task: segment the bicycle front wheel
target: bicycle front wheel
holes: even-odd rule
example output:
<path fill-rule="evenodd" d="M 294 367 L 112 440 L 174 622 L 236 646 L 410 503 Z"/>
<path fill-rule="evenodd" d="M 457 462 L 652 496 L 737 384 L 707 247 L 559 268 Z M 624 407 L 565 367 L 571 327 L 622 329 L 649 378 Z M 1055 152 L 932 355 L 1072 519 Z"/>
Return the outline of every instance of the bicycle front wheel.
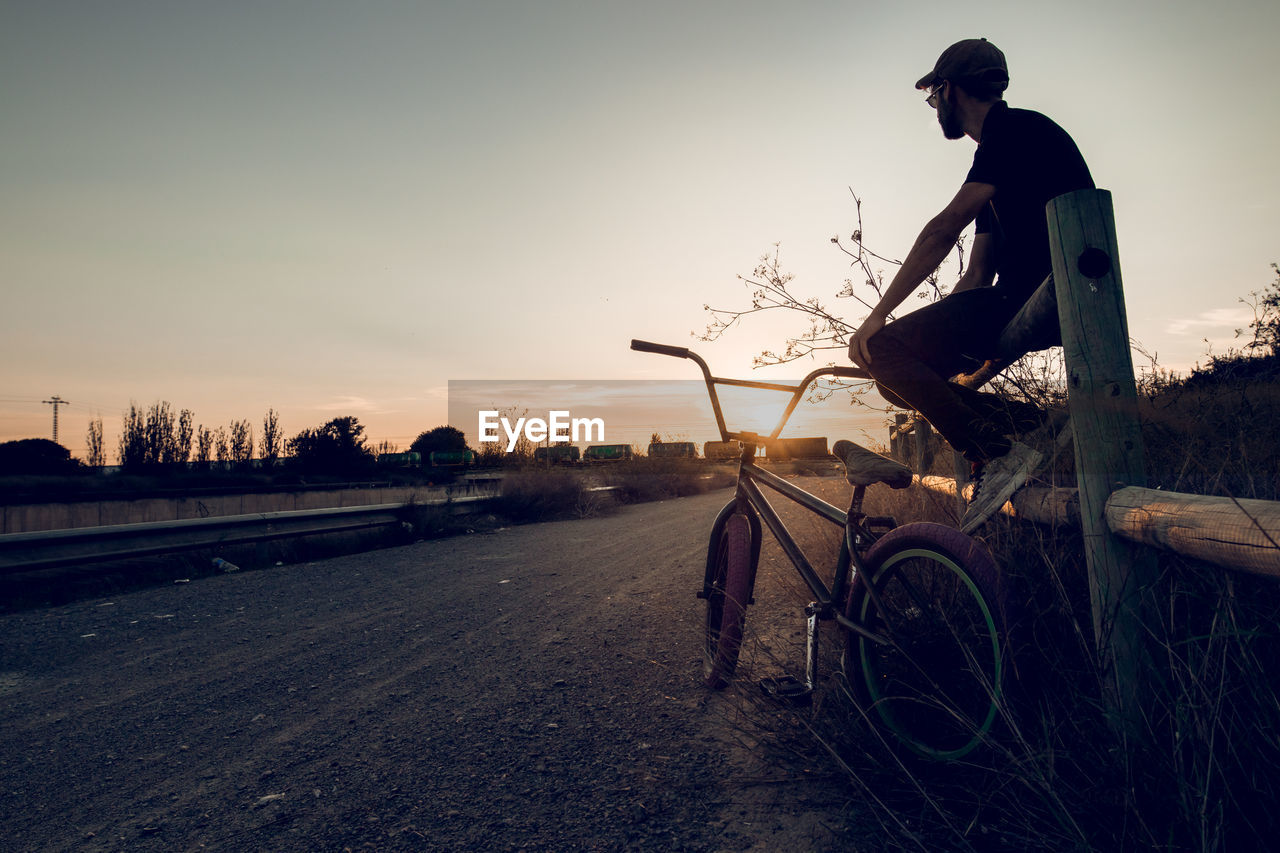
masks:
<path fill-rule="evenodd" d="M 961 759 L 987 740 L 998 720 L 1004 662 L 1004 598 L 994 560 L 972 539 L 954 528 L 928 523 L 915 523 L 894 529 L 874 544 L 865 557 L 866 575 L 854 579 L 845 615 L 889 641 L 883 643 L 850 631 L 845 656 L 845 676 L 870 720 L 888 731 L 896 741 L 917 755 L 940 760 Z"/>
<path fill-rule="evenodd" d="M 735 672 L 740 652 L 745 621 L 745 611 L 751 595 L 752 578 L 751 563 L 751 528 L 747 515 L 737 512 L 728 518 L 716 543 L 710 587 L 707 592 L 706 626 L 704 656 L 704 681 L 710 688 L 719 689 L 727 685 Z"/>

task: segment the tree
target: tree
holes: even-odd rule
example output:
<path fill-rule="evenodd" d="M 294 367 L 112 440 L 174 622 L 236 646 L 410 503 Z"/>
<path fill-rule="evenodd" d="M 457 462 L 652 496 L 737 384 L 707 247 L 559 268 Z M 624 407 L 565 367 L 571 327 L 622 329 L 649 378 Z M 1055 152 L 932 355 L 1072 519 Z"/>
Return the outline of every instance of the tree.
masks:
<path fill-rule="evenodd" d="M 145 462 L 148 466 L 170 465 L 177 461 L 178 447 L 176 420 L 172 407 L 167 401 L 157 401 L 148 409 L 145 420 L 145 437 L 146 441 Z"/>
<path fill-rule="evenodd" d="M 418 452 L 424 462 L 429 459 L 432 452 L 464 451 L 468 449 L 463 432 L 451 426 L 444 425 L 436 427 L 419 435 L 411 444 L 409 448 L 410 452 Z"/>
<path fill-rule="evenodd" d="M 263 425 L 263 434 L 261 442 L 261 455 L 264 468 L 269 469 L 274 467 L 283 449 L 282 437 L 277 413 L 273 409 L 269 409 L 264 418 Z"/>
<path fill-rule="evenodd" d="M 213 433 L 207 428 L 200 424 L 196 431 L 196 450 L 195 461 L 198 466 L 207 469 L 212 458 L 214 439 Z"/>
<path fill-rule="evenodd" d="M 190 456 L 192 413 L 184 408 L 177 416 L 168 401 L 158 401 L 143 412 L 132 401 L 128 412 L 124 416 L 124 423 L 119 446 L 120 465 L 126 470 L 132 472 L 157 470 L 163 467 L 175 467 L 186 462 Z"/>
<path fill-rule="evenodd" d="M 193 412 L 188 409 L 183 409 L 179 415 L 176 442 L 175 462 L 185 465 L 190 459 L 192 450 L 193 428 Z"/>
<path fill-rule="evenodd" d="M 779 310 L 801 314 L 808 323 L 807 327 L 787 337 L 781 351 L 765 350 L 754 360 L 757 366 L 787 363 L 829 350 L 844 351 L 852 334 L 861 322 L 851 323 L 841 315 L 830 309 L 817 297 L 799 295 L 793 291 L 794 274 L 784 271 L 780 262 L 780 247 L 776 243 L 773 251 L 762 256 L 752 274 L 737 277 L 751 289 L 751 307 L 741 309 L 703 308 L 713 317 L 699 340 L 714 341 L 749 315 Z M 838 234 L 829 241 L 848 257 L 861 282 L 856 284 L 853 277 L 845 280 L 844 286 L 836 295 L 837 299 L 852 299 L 868 310 L 872 309 L 883 294 L 885 286 L 883 271 L 874 268 L 876 261 L 898 266 L 902 263 L 871 251 L 863 241 L 863 224 L 860 198 L 851 192 L 855 205 L 857 222 L 848 246 Z M 948 287 L 940 284 L 940 267 L 926 279 L 927 288 L 917 291 L 917 298 L 934 302 L 947 293 Z M 965 271 L 965 240 L 963 236 L 956 243 L 957 280 Z M 860 286 L 865 286 L 874 297 L 861 295 Z"/>
<path fill-rule="evenodd" d="M 247 467 L 253 455 L 254 444 L 252 426 L 250 422 L 245 420 L 231 422 L 230 435 L 229 457 L 234 464 L 240 467 Z"/>
<path fill-rule="evenodd" d="M 367 469 L 373 460 L 364 435 L 364 428 L 355 417 L 346 416 L 331 420 L 319 428 L 303 430 L 290 440 L 288 445 L 292 456 L 299 467 L 309 471 L 340 474 L 355 474 Z"/>
<path fill-rule="evenodd" d="M 96 468 L 103 468 L 106 463 L 105 455 L 103 423 L 100 417 L 90 420 L 86 438 L 86 465 Z"/>
<path fill-rule="evenodd" d="M 77 463 L 71 459 L 69 450 L 50 440 L 37 438 L 11 441 L 0 443 L 0 475 L 51 475 L 68 473 L 77 467 Z"/>
<path fill-rule="evenodd" d="M 122 432 L 118 445 L 118 462 L 123 470 L 132 473 L 144 469 L 147 461 L 147 441 L 145 417 L 135 403 L 131 402 L 128 410 L 123 416 Z"/>
<path fill-rule="evenodd" d="M 476 454 L 481 465 L 487 466 L 500 465 L 525 465 L 531 463 L 535 457 L 536 445 L 528 437 L 524 430 L 520 430 L 511 452 L 507 452 L 507 440 L 504 435 L 497 441 L 485 441 L 480 443 Z M 500 408 L 491 403 L 490 407 L 498 412 L 498 418 L 513 424 L 528 416 L 528 409 L 511 406 Z M 467 449 L 464 443 L 459 449 Z"/>
<path fill-rule="evenodd" d="M 225 469 L 230 459 L 230 446 L 226 427 L 220 426 L 213 432 L 213 439 L 215 459 L 219 464 L 219 469 Z"/>
<path fill-rule="evenodd" d="M 1253 332 L 1253 340 L 1245 346 L 1245 350 L 1263 350 L 1272 355 L 1280 354 L 1280 265 L 1273 262 L 1271 266 L 1276 277 L 1266 289 L 1251 293 L 1251 300 L 1240 300 L 1253 309 L 1254 319 L 1249 325 Z M 1244 333 L 1237 331 L 1237 336 Z"/>
<path fill-rule="evenodd" d="M 738 309 L 703 307 L 713 318 L 698 339 L 712 342 L 751 315 L 773 311 L 793 312 L 802 316 L 807 326 L 786 336 L 781 350 L 764 349 L 753 361 L 756 366 L 783 364 L 806 358 L 815 358 L 830 350 L 836 354 L 828 363 L 849 364 L 844 354 L 850 339 L 866 315 L 851 322 L 816 297 L 799 295 L 794 288 L 794 274 L 782 270 L 780 252 L 776 244 L 773 252 L 763 255 L 751 276 L 737 276 L 750 290 L 750 307 Z M 1065 396 L 1065 371 L 1059 349 L 1028 354 L 1016 363 L 1006 366 L 987 388 L 1007 396 L 1028 399 L 1042 406 L 1059 404 Z M 856 272 L 836 295 L 836 299 L 851 299 L 869 311 L 879 301 L 886 287 L 885 274 L 877 264 L 900 266 L 902 262 L 873 252 L 864 242 L 861 199 L 854 195 L 857 223 L 847 243 L 838 235 L 829 239 L 849 260 Z M 944 261 L 915 294 L 918 299 L 931 303 L 947 295 L 954 283 L 943 283 Z M 839 386 L 848 390 L 856 404 L 874 387 L 870 381 L 824 382 L 815 394 L 821 398 Z M 961 236 L 954 249 L 956 282 L 966 270 L 965 236 Z M 979 383 L 988 376 L 981 370 L 973 379 Z"/>

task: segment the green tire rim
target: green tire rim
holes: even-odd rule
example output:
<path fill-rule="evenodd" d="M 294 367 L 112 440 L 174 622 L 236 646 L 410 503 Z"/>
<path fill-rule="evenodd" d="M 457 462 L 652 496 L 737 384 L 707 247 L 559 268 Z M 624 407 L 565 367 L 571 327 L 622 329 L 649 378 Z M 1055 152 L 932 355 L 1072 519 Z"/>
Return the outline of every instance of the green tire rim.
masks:
<path fill-rule="evenodd" d="M 1002 666 L 998 632 L 987 601 L 972 579 L 949 557 L 938 551 L 926 548 L 914 548 L 894 553 L 879 569 L 873 582 L 878 582 L 883 575 L 903 560 L 920 557 L 929 559 L 945 567 L 962 580 L 981 609 L 983 623 L 991 639 L 992 658 L 994 662 L 993 680 L 994 694 L 985 718 L 969 741 L 959 748 L 951 750 L 939 750 L 921 742 L 902 728 L 885 697 L 880 694 L 868 652 L 873 643 L 864 637 L 859 640 L 860 659 L 863 679 L 876 714 L 901 741 L 917 754 L 940 760 L 954 760 L 965 756 L 978 746 L 982 739 L 992 729 L 998 710 L 997 704 L 1001 694 Z M 859 617 L 865 623 L 871 603 L 870 596 L 864 596 Z"/>

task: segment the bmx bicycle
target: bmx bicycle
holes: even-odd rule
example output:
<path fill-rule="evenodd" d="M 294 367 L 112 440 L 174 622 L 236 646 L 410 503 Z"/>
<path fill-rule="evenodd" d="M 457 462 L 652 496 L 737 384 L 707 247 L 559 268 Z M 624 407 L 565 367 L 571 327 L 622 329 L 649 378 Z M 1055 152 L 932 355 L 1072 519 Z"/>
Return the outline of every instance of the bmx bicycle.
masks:
<path fill-rule="evenodd" d="M 736 671 L 761 551 L 763 527 L 767 527 L 815 599 L 806 607 L 806 655 L 803 679 L 787 676 L 765 680 L 760 686 L 781 698 L 805 701 L 818 683 L 819 623 L 834 622 L 844 636 L 841 671 L 865 717 L 914 755 L 952 761 L 969 754 L 987 740 L 998 721 L 1007 654 L 1004 632 L 1007 597 L 994 561 L 980 544 L 955 528 L 926 521 L 897 526 L 892 518 L 868 516 L 862 509 L 867 488 L 881 484 L 903 489 L 913 481 L 910 468 L 848 441 L 837 441 L 832 453 L 843 462 L 853 495 L 845 512 L 756 464 L 756 453 L 766 440 L 776 440 L 811 383 L 824 376 L 867 379 L 870 375 L 856 367 L 828 367 L 815 370 L 795 385 L 713 377 L 705 361 L 687 348 L 632 340 L 632 350 L 689 359 L 701 368 L 722 441 L 741 443 L 735 495 L 718 514 L 711 529 L 703 582 L 697 596 L 706 601 L 704 680 L 713 689 L 725 688 Z M 760 488 L 766 487 L 844 531 L 830 583 L 816 570 Z M 787 392 L 792 395 L 775 429 L 768 437 L 727 428 L 716 388 L 723 385 Z"/>

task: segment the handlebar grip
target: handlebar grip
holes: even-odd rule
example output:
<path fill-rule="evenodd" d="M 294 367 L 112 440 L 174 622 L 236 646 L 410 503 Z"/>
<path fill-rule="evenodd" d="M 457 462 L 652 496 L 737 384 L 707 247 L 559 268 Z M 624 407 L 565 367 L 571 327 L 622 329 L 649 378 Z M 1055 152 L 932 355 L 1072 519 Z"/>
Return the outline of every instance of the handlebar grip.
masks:
<path fill-rule="evenodd" d="M 666 355 L 683 358 L 688 358 L 690 355 L 688 348 L 660 344 L 634 339 L 632 339 L 630 347 L 632 350 Z"/>

